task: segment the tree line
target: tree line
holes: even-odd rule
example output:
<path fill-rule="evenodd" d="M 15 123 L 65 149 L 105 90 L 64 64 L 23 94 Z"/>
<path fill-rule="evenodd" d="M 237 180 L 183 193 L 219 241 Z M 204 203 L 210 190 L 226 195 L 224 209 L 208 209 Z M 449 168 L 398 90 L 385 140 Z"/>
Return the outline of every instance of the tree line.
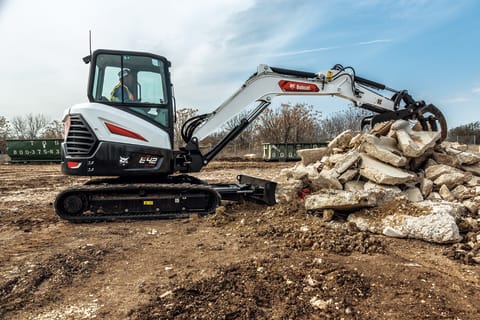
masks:
<path fill-rule="evenodd" d="M 283 104 L 276 108 L 267 109 L 244 130 L 242 134 L 229 144 L 230 151 L 256 153 L 261 152 L 262 143 L 314 143 L 328 141 L 347 129 L 360 130 L 361 119 L 371 114 L 367 111 L 359 108 L 350 107 L 324 117 L 320 111 L 315 110 L 313 106 L 302 103 L 295 104 Z M 36 139 L 63 138 L 64 129 L 63 123 L 58 120 L 51 120 L 42 114 L 28 114 L 24 116 L 15 116 L 9 122 L 5 117 L 0 115 L 0 153 L 5 153 L 6 139 Z M 448 140 L 471 144 L 478 144 L 480 139 L 480 121 L 449 129 Z M 185 145 L 181 137 L 181 126 L 192 117 L 198 115 L 198 110 L 194 108 L 177 109 L 176 116 L 176 121 L 174 125 L 174 139 L 176 149 Z M 216 144 L 229 132 L 239 124 L 242 119 L 246 117 L 247 113 L 242 113 L 234 117 L 215 133 L 205 139 L 201 144 L 208 147 Z"/>
<path fill-rule="evenodd" d="M 315 143 L 328 141 L 347 129 L 360 130 L 361 119 L 369 115 L 368 111 L 353 107 L 341 110 L 327 117 L 323 117 L 322 113 L 312 106 L 304 103 L 291 104 L 285 103 L 276 108 L 268 108 L 256 119 L 234 140 L 227 147 L 226 152 L 231 154 L 248 153 L 261 153 L 263 143 Z M 243 118 L 248 117 L 246 112 L 235 116 L 216 132 L 201 141 L 201 145 L 208 147 L 216 144 L 239 124 Z M 177 123 L 175 129 L 175 145 L 180 148 L 184 143 L 181 137 L 181 126 L 188 119 L 198 114 L 198 110 L 193 108 L 185 108 L 177 112 Z"/>

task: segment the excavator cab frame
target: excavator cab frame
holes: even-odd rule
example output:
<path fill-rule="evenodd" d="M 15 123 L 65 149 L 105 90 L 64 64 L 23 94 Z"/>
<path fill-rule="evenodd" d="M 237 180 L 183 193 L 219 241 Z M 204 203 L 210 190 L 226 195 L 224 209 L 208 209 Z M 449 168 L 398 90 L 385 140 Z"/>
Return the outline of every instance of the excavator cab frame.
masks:
<path fill-rule="evenodd" d="M 165 57 L 148 53 L 128 51 L 110 50 L 100 49 L 93 52 L 91 56 L 85 57 L 84 61 L 91 64 L 90 69 L 87 95 L 90 102 L 106 104 L 126 111 L 168 131 L 171 137 L 171 142 L 173 146 L 173 135 L 175 115 L 175 108 L 169 68 L 172 64 Z M 130 86 L 129 90 L 134 98 L 130 99 L 123 94 L 126 90 L 119 90 L 122 94 L 119 100 L 112 99 L 111 94 L 116 86 L 125 87 L 124 78 L 120 76 L 122 71 L 128 71 L 129 75 L 133 80 L 134 85 Z"/>

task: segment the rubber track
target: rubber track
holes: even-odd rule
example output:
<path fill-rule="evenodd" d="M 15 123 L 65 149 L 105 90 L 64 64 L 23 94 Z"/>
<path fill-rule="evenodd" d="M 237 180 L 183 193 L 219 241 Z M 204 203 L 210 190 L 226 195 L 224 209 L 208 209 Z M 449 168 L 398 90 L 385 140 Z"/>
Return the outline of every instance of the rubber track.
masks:
<path fill-rule="evenodd" d="M 57 195 L 54 205 L 56 213 L 62 218 L 74 222 L 90 222 L 120 220 L 153 219 L 167 219 L 186 218 L 193 214 L 206 215 L 214 212 L 220 201 L 220 196 L 217 191 L 207 186 L 195 184 L 183 183 L 174 184 L 144 183 L 136 183 L 138 184 L 96 185 L 86 185 L 79 187 L 70 188 Z M 82 210 L 73 214 L 68 212 L 65 208 L 65 200 L 70 196 L 78 196 L 78 199 L 82 199 Z M 117 212 L 110 210 L 91 210 L 92 206 L 97 201 L 102 202 L 109 201 L 120 204 L 124 208 Z M 197 199 L 193 208 L 184 207 L 180 195 L 192 197 L 199 194 L 204 195 Z M 175 202 L 174 206 L 183 207 L 175 210 L 169 209 L 163 210 L 161 201 L 170 201 L 175 199 L 181 203 Z M 146 206 L 142 206 L 142 210 L 135 210 L 135 205 L 138 209 L 138 201 L 144 201 L 149 202 L 155 202 L 155 205 Z M 135 202 L 137 203 L 131 208 L 125 210 L 126 207 Z M 146 190 L 147 194 L 141 194 Z"/>

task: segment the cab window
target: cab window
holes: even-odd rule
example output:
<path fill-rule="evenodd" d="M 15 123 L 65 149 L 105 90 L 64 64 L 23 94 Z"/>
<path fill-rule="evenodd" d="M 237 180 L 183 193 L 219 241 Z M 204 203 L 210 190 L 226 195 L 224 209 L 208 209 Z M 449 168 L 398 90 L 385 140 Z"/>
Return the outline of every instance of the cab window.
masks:
<path fill-rule="evenodd" d="M 113 54 L 101 53 L 96 56 L 93 80 L 92 90 L 89 94 L 90 99 L 96 102 L 122 106 L 127 108 L 139 114 L 150 118 L 162 125 L 168 126 L 168 98 L 166 94 L 167 88 L 165 78 L 165 67 L 162 60 L 156 59 L 149 56 Z"/>

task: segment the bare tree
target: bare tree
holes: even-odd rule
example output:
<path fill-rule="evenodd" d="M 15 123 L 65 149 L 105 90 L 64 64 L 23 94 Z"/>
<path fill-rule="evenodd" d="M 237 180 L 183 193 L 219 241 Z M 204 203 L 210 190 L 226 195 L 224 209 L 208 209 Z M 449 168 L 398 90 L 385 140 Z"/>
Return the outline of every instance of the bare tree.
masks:
<path fill-rule="evenodd" d="M 6 139 L 8 138 L 10 130 L 9 122 L 8 121 L 4 116 L 0 116 L 0 153 L 5 153 L 6 149 Z"/>
<path fill-rule="evenodd" d="M 293 106 L 290 104 L 283 104 L 277 109 L 266 109 L 263 114 L 259 116 L 256 128 L 263 142 L 278 143 L 288 143 L 309 142 L 318 141 L 321 137 L 319 134 L 319 122 L 321 118 L 321 113 L 313 110 L 313 106 L 299 103 Z"/>
<path fill-rule="evenodd" d="M 256 128 L 254 124 L 251 124 L 246 127 L 238 137 L 233 141 L 232 141 L 235 145 L 235 150 L 241 150 L 242 152 L 246 151 L 250 152 L 255 142 L 258 135 L 256 133 Z M 242 120 L 248 116 L 248 110 L 237 115 L 227 122 L 223 127 L 223 131 L 221 135 L 224 136 L 230 132 L 235 128 L 240 125 Z"/>
<path fill-rule="evenodd" d="M 32 139 L 40 137 L 42 132 L 46 127 L 49 121 L 47 117 L 42 114 L 38 114 L 34 115 L 30 113 L 24 117 L 18 116 L 13 117 L 11 123 L 13 131 L 14 136 L 19 139 Z"/>
<path fill-rule="evenodd" d="M 64 125 L 62 121 L 56 120 L 54 120 L 49 123 L 46 126 L 41 136 L 42 138 L 53 139 L 62 139 L 64 135 Z"/>
<path fill-rule="evenodd" d="M 178 109 L 176 112 L 176 121 L 174 125 L 174 144 L 177 148 L 184 145 L 184 143 L 181 134 L 181 129 L 185 122 L 193 117 L 197 114 L 198 110 L 199 109 L 189 108 L 181 108 L 183 109 Z"/>
<path fill-rule="evenodd" d="M 26 138 L 27 127 L 26 120 L 21 116 L 14 116 L 12 119 L 11 123 L 12 129 L 12 137 L 19 139 L 23 139 Z"/>
<path fill-rule="evenodd" d="M 356 130 L 360 130 L 361 124 L 361 120 L 366 117 L 372 114 L 366 110 L 354 107 L 349 107 L 349 108 L 342 110 L 331 115 L 326 118 L 321 120 L 319 126 L 320 131 L 320 135 L 326 138 L 332 138 L 336 136 L 342 132 L 348 129 Z"/>
<path fill-rule="evenodd" d="M 46 116 L 42 114 L 38 114 L 34 115 L 31 113 L 25 116 L 26 120 L 27 128 L 27 138 L 30 139 L 36 138 L 40 137 L 41 132 L 44 130 L 49 122 L 49 120 Z"/>

